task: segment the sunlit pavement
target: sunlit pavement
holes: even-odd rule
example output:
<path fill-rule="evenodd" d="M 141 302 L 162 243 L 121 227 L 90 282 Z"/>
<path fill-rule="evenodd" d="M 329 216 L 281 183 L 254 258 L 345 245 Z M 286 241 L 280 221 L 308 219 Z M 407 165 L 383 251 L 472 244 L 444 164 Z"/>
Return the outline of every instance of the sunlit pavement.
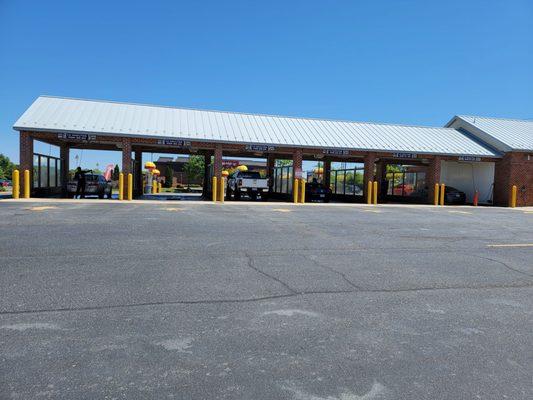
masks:
<path fill-rule="evenodd" d="M 0 398 L 244 399 L 298 399 L 329 400 L 418 398 L 429 399 L 532 399 L 533 321 L 533 209 L 526 209 L 345 204 L 305 205 L 261 202 L 187 202 L 29 199 L 0 201 L 0 255 L 2 274 L 0 281 L 0 337 L 1 371 Z"/>

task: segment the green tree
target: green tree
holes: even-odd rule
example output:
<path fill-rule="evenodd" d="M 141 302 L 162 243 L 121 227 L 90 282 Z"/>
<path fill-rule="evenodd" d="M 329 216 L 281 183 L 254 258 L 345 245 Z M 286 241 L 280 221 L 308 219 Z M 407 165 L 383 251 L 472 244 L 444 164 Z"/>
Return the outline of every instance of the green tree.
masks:
<path fill-rule="evenodd" d="M 190 182 L 193 180 L 198 178 L 202 176 L 204 172 L 204 157 L 197 155 L 190 156 L 188 161 L 184 164 L 183 169 L 187 177 L 188 190 L 190 188 Z"/>
<path fill-rule="evenodd" d="M 0 178 L 3 178 L 11 180 L 12 178 L 12 173 L 15 168 L 16 168 L 15 164 L 10 161 L 9 157 L 6 156 L 2 154 L 0 154 Z"/>
<path fill-rule="evenodd" d="M 288 166 L 292 166 L 293 162 L 292 160 L 288 159 L 276 159 L 275 164 L 276 167 Z"/>
<path fill-rule="evenodd" d="M 171 188 L 173 183 L 173 169 L 169 166 L 167 166 L 165 172 L 165 187 L 167 188 Z"/>

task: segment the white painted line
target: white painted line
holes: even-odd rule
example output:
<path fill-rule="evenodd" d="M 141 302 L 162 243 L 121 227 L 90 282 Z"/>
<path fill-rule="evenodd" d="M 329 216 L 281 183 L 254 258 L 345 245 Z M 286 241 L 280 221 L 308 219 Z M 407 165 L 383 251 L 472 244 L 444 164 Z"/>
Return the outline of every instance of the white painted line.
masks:
<path fill-rule="evenodd" d="M 533 247 L 533 243 L 524 243 L 522 244 L 495 244 L 487 245 L 487 247 L 493 247 L 497 248 L 502 247 Z"/>

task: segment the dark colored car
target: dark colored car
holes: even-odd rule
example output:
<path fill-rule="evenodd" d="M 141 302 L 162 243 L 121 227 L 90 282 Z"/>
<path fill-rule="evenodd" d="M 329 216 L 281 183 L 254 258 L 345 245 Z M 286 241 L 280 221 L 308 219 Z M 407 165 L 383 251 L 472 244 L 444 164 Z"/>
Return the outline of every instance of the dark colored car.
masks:
<path fill-rule="evenodd" d="M 85 174 L 86 181 L 85 192 L 85 196 L 92 196 L 96 195 L 103 200 L 104 196 L 111 200 L 112 194 L 112 185 L 111 181 L 107 181 L 103 175 L 91 174 Z M 68 182 L 67 187 L 68 197 L 74 197 L 76 192 L 77 186 L 77 181 L 73 180 Z"/>
<path fill-rule="evenodd" d="M 445 198 L 444 200 L 445 204 L 456 205 L 462 205 L 466 203 L 466 194 L 463 192 L 453 187 L 449 186 L 445 186 Z"/>
<path fill-rule="evenodd" d="M 331 189 L 327 187 L 323 184 L 318 182 L 312 182 L 306 183 L 305 190 L 305 195 L 306 201 L 322 201 L 326 203 L 330 201 L 331 195 Z"/>

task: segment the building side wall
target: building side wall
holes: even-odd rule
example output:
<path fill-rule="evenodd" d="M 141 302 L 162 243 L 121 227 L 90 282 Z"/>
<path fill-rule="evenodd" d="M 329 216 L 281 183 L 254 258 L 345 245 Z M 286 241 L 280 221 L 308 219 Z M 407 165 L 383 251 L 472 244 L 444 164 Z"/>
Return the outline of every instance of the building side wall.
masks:
<path fill-rule="evenodd" d="M 495 172 L 494 195 L 494 204 L 500 206 L 505 206 L 509 205 L 509 200 L 511 192 L 511 186 L 517 185 L 517 206 L 533 206 L 533 154 L 518 152 L 512 152 L 506 154 L 502 159 L 496 163 Z"/>

